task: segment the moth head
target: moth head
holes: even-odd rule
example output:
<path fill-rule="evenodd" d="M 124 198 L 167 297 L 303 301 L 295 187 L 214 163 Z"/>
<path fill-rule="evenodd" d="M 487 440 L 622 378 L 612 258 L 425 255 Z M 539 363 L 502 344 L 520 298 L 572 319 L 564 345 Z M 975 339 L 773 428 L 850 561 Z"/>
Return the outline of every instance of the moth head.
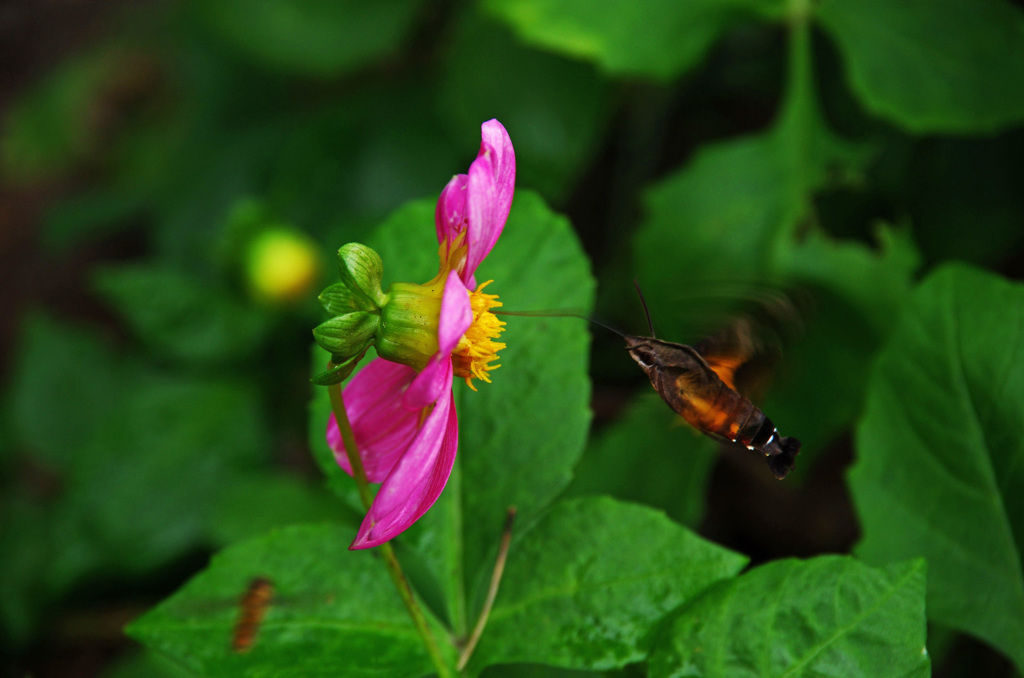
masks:
<path fill-rule="evenodd" d="M 627 349 L 632 357 L 645 371 L 658 367 L 661 362 L 656 348 L 648 338 L 631 336 L 627 336 L 626 341 Z"/>

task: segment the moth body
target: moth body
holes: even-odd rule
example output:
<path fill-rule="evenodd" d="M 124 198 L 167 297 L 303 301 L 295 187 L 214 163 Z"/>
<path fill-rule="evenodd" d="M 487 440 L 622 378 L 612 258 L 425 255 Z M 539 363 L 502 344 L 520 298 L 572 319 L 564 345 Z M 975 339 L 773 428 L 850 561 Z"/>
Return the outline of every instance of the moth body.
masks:
<path fill-rule="evenodd" d="M 749 450 L 763 454 L 776 478 L 784 478 L 792 469 L 801 444 L 796 438 L 782 438 L 771 420 L 749 400 L 736 391 L 733 384 L 733 375 L 737 367 L 745 361 L 747 356 L 713 352 L 713 347 L 705 341 L 706 354 L 691 346 L 663 341 L 652 337 L 625 336 L 627 349 L 649 378 L 653 387 L 667 404 L 697 430 L 728 443 L 742 445 Z"/>

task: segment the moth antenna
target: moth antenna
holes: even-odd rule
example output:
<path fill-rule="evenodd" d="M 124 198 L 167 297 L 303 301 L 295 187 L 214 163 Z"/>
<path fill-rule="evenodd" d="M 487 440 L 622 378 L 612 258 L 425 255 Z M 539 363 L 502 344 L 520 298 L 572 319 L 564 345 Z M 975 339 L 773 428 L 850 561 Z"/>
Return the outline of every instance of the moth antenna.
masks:
<path fill-rule="evenodd" d="M 653 326 L 651 315 L 647 304 L 637 279 L 634 278 L 633 283 L 642 305 L 646 318 L 651 338 L 656 338 L 656 335 Z"/>
<path fill-rule="evenodd" d="M 523 317 L 572 317 L 582 319 L 588 321 L 621 337 L 625 338 L 626 334 L 606 324 L 591 317 L 571 310 L 561 309 L 562 310 L 540 311 L 516 311 L 496 310 L 491 312 L 499 316 L 503 315 Z"/>

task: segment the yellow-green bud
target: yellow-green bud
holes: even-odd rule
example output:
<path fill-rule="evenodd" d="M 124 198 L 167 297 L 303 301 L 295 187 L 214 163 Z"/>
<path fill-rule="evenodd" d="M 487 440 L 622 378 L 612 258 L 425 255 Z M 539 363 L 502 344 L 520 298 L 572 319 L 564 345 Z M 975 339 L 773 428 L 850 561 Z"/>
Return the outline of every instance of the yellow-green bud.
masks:
<path fill-rule="evenodd" d="M 320 262 L 316 246 L 302 232 L 286 227 L 274 227 L 261 232 L 249 245 L 246 260 L 246 270 L 249 286 L 255 297 L 270 303 L 292 303 L 306 296 L 320 275 Z"/>

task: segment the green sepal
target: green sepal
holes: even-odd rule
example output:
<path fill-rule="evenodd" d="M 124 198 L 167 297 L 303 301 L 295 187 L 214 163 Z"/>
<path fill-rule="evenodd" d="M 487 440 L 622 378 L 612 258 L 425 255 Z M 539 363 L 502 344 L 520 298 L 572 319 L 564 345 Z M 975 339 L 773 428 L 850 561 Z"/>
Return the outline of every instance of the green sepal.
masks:
<path fill-rule="evenodd" d="M 380 318 L 378 314 L 361 311 L 355 311 L 331 318 L 313 329 L 313 335 L 316 343 L 336 357 L 348 358 L 353 355 L 363 353 L 373 342 Z"/>
<path fill-rule="evenodd" d="M 358 307 L 367 310 L 381 307 L 387 300 L 381 287 L 383 275 L 383 264 L 382 260 L 375 250 L 359 243 L 348 243 L 338 250 L 339 267 L 342 282 L 354 296 L 363 298 L 358 303 Z"/>
<path fill-rule="evenodd" d="M 327 386 L 340 383 L 346 380 L 351 374 L 362 358 L 366 350 L 364 351 L 327 370 L 316 375 L 310 380 L 312 384 Z"/>
<path fill-rule="evenodd" d="M 334 283 L 322 291 L 317 298 L 330 317 L 341 316 L 356 311 L 372 311 L 376 309 L 375 305 L 368 302 L 365 297 L 358 291 L 350 290 L 345 283 Z"/>

